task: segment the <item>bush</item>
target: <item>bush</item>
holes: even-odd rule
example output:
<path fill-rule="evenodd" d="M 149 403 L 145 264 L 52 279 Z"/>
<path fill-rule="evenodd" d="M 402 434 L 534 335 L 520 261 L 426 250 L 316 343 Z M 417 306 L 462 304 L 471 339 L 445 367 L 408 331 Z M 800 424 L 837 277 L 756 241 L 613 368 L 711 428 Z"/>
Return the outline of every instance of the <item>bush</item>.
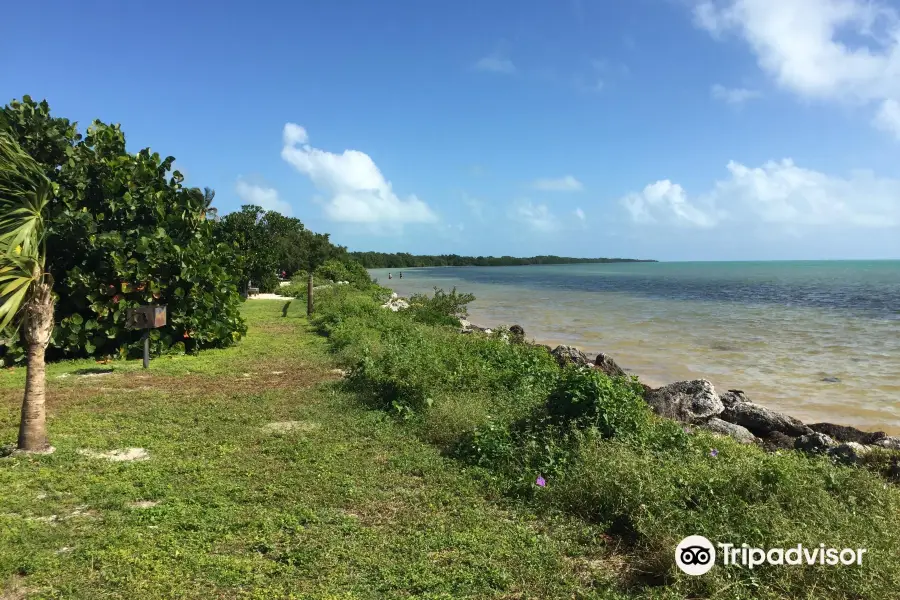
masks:
<path fill-rule="evenodd" d="M 467 316 L 467 305 L 475 300 L 475 295 L 457 293 L 455 286 L 448 295 L 441 289 L 434 287 L 434 296 L 430 297 L 424 294 L 414 294 L 409 298 L 410 311 L 416 320 L 427 325 L 434 325 L 459 326 L 459 320 Z"/>
<path fill-rule="evenodd" d="M 372 285 L 372 280 L 367 271 L 360 263 L 354 260 L 348 260 L 331 259 L 316 269 L 315 276 L 325 281 L 330 281 L 334 282 L 343 281 L 348 281 L 352 285 L 360 289 L 364 289 Z"/>
<path fill-rule="evenodd" d="M 163 158 L 146 148 L 136 154 L 127 151 L 122 129 L 95 121 L 84 138 L 68 120 L 51 117 L 46 101 L 39 104 L 27 97 L 0 109 L 0 124 L 44 167 L 48 176 L 59 186 L 59 193 L 48 209 L 48 270 L 54 278 L 56 324 L 48 350 L 48 358 L 140 353 L 142 332 L 125 328 L 126 309 L 148 304 L 164 304 L 168 311 L 167 326 L 149 331 L 153 352 L 194 350 L 232 344 L 247 331 L 239 312 L 240 300 L 232 274 L 236 258 L 228 247 L 215 242 L 206 199 L 200 190 L 184 187 L 182 174 L 171 170 L 174 157 Z M 13 361 L 22 358 L 21 346 L 11 340 L 4 360 Z"/>

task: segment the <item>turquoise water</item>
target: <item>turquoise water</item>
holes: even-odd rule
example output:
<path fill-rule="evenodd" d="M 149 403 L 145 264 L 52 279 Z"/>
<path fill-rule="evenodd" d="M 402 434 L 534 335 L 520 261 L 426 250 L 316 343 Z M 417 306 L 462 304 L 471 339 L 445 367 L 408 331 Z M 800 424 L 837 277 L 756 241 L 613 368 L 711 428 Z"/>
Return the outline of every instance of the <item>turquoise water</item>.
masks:
<path fill-rule="evenodd" d="M 825 420 L 900 434 L 900 261 L 635 263 L 549 266 L 404 269 L 402 281 L 397 270 L 372 270 L 373 276 L 402 295 L 454 287 L 475 294 L 470 320 L 482 325 L 521 324 L 530 338 L 547 343 L 568 343 L 593 352 L 604 352 L 652 386 L 697 377 L 710 379 L 718 389 L 743 389 L 753 400 L 811 422 Z"/>

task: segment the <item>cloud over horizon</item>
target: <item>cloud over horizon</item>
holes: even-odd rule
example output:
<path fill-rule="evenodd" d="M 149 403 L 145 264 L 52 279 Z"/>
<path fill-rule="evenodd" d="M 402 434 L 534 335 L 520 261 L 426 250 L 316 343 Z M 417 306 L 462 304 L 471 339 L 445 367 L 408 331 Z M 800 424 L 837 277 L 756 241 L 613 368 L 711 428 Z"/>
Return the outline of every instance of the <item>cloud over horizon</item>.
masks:
<path fill-rule="evenodd" d="M 324 209 L 327 217 L 333 221 L 349 223 L 401 225 L 416 223 L 434 223 L 439 219 L 427 204 L 414 195 L 401 199 L 394 193 L 390 182 L 386 180 L 372 159 L 366 154 L 357 150 L 344 150 L 340 155 L 310 146 L 307 132 L 302 126 L 292 123 L 286 123 L 283 132 L 282 159 L 309 178 L 318 190 L 327 196 Z"/>
<path fill-rule="evenodd" d="M 692 199 L 681 186 L 668 180 L 661 180 L 646 186 L 642 192 L 629 194 L 620 200 L 635 223 L 677 224 L 690 227 L 709 228 L 728 222 L 746 226 L 758 225 L 779 226 L 794 231 L 798 228 L 829 227 L 868 229 L 882 229 L 900 227 L 900 180 L 876 177 L 871 171 L 853 171 L 849 177 L 839 177 L 800 167 L 789 158 L 752 168 L 733 161 L 726 166 L 730 177 L 716 182 L 712 189 Z"/>
<path fill-rule="evenodd" d="M 268 211 L 275 211 L 287 216 L 293 216 L 293 211 L 292 206 L 286 201 L 280 199 L 278 191 L 273 188 L 250 184 L 241 178 L 239 178 L 236 184 L 235 190 L 243 204 L 250 204 L 259 206 Z"/>

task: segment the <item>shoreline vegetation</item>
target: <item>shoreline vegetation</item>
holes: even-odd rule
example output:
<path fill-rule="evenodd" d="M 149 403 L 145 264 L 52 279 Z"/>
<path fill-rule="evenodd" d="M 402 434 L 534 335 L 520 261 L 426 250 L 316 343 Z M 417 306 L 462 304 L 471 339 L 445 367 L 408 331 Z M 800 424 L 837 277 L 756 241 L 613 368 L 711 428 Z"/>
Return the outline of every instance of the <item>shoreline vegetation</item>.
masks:
<path fill-rule="evenodd" d="M 477 257 L 454 255 L 414 255 L 406 253 L 351 252 L 348 255 L 368 269 L 385 268 L 449 267 L 482 266 L 514 266 L 601 263 L 614 263 L 659 262 L 651 259 L 611 258 L 578 258 L 543 255 L 527 257 L 500 256 L 502 257 L 482 256 Z"/>
<path fill-rule="evenodd" d="M 612 358 L 602 353 L 593 361 L 575 347 L 552 348 L 529 342 L 522 327 L 481 328 L 466 321 L 466 307 L 475 297 L 452 290 L 401 298 L 378 285 L 368 292 L 331 288 L 321 295 L 313 321 L 348 374 L 347 385 L 368 405 L 392 414 L 443 453 L 467 464 L 499 499 L 532 507 L 541 515 L 564 515 L 601 528 L 606 539 L 628 558 L 616 588 L 640 598 L 888 598 L 900 585 L 900 533 L 890 525 L 900 517 L 900 438 L 828 423 L 807 424 L 756 404 L 741 390 L 718 391 L 706 380 L 679 382 L 653 389 L 622 371 Z M 687 535 L 702 535 L 715 542 L 769 548 L 833 546 L 867 548 L 870 561 L 853 569 L 813 565 L 756 569 L 716 568 L 700 578 L 684 577 L 674 565 L 674 547 Z"/>

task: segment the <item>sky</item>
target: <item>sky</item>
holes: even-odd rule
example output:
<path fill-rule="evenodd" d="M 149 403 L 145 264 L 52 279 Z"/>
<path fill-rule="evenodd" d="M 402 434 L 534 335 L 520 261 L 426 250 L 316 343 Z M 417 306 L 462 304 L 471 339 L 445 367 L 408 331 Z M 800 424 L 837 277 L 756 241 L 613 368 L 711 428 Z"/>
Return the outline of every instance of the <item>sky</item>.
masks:
<path fill-rule="evenodd" d="M 334 0 L 160 3 L 45 0 L 10 4 L 0 25 L 0 97 L 47 99 L 54 114 L 76 120 L 85 129 L 94 119 L 122 125 L 131 152 L 146 147 L 174 157 L 189 186 L 214 187 L 220 215 L 251 203 L 295 217 L 350 249 L 427 254 L 608 256 L 682 260 L 739 260 L 900 258 L 900 3 L 895 0 L 514 0 L 443 2 L 436 0 Z"/>

